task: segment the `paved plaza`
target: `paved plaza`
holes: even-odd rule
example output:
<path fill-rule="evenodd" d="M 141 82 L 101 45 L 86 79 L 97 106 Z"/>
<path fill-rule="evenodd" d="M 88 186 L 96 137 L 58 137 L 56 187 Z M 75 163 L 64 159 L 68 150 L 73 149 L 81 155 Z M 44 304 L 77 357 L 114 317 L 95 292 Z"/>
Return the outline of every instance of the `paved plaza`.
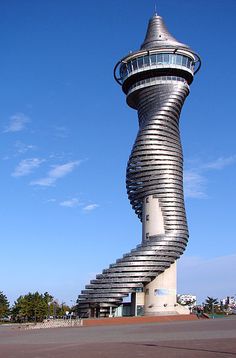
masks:
<path fill-rule="evenodd" d="M 18 329 L 9 327 L 0 326 L 0 358 L 93 358 L 97 357 L 106 358 L 153 357 L 164 358 L 181 357 L 179 358 L 192 357 L 236 357 L 236 316 L 226 318 L 207 320 L 185 321 L 180 321 L 161 323 L 152 323 L 136 325 L 105 326 L 89 327 L 62 328 L 31 330 Z"/>

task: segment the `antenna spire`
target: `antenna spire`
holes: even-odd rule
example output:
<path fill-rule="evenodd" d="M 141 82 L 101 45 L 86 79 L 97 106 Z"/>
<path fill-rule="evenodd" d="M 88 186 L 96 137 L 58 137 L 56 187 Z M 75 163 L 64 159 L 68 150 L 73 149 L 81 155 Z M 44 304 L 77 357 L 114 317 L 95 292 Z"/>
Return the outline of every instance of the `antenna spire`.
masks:
<path fill-rule="evenodd" d="M 157 15 L 157 3 L 155 1 L 154 6 L 154 15 L 158 16 Z"/>

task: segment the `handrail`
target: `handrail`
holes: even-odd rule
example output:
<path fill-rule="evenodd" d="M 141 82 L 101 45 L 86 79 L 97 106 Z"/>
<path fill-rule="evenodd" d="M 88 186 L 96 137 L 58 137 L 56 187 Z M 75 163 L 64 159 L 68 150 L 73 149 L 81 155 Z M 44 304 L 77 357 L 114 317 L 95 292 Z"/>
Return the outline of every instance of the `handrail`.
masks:
<path fill-rule="evenodd" d="M 198 63 L 198 68 L 194 71 L 194 75 L 200 70 L 201 66 L 201 60 L 200 56 L 196 53 L 193 54 L 197 57 L 197 61 L 194 62 L 197 63 Z"/>
<path fill-rule="evenodd" d="M 123 61 L 125 60 L 124 59 L 120 59 L 122 60 L 118 61 L 114 68 L 113 73 L 114 78 L 117 83 L 122 86 L 123 82 L 122 83 L 122 78 L 117 76 L 117 70 L 120 64 L 123 63 L 127 63 Z M 198 68 L 193 72 L 194 75 L 200 70 L 201 66 L 201 59 L 199 55 L 197 53 L 193 52 L 192 52 L 194 55 L 196 59 L 194 62 L 194 64 L 198 64 Z M 175 65 L 173 64 L 166 63 L 161 64 L 165 66 L 170 65 Z M 177 50 L 178 52 L 178 47 L 177 49 L 175 49 L 173 53 L 176 54 Z M 184 68 L 188 68 L 189 67 L 183 66 Z M 181 64 L 180 66 L 182 66 Z M 140 69 L 141 71 L 141 68 Z"/>
<path fill-rule="evenodd" d="M 118 67 L 120 64 L 121 62 L 122 64 L 122 60 L 118 61 L 118 62 L 115 66 L 113 71 L 113 75 L 115 80 L 118 84 L 122 86 L 121 78 L 119 78 L 116 76 L 116 72 Z"/>

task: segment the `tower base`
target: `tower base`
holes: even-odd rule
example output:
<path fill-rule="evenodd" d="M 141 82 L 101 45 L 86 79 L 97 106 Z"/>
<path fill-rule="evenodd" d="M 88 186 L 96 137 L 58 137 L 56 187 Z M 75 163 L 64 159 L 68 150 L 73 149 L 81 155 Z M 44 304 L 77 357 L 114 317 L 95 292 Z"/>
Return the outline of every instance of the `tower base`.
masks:
<path fill-rule="evenodd" d="M 163 315 L 167 315 L 190 314 L 189 308 L 182 306 L 177 303 L 176 281 L 176 261 L 167 269 L 161 274 L 148 284 L 144 287 L 144 292 L 138 292 L 134 294 L 132 306 L 136 308 L 132 311 L 134 315 L 143 315 L 148 316 Z"/>

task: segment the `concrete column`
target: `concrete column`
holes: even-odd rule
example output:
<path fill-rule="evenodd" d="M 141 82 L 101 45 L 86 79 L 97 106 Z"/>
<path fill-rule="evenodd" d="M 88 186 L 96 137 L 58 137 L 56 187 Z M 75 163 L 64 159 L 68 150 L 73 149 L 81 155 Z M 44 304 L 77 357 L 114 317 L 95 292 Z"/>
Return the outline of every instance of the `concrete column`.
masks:
<path fill-rule="evenodd" d="M 155 279 L 145 286 L 144 293 L 144 315 L 164 315 L 181 313 L 182 314 L 189 314 L 189 310 L 186 310 L 177 304 L 177 295 L 176 262 L 175 262 L 161 274 L 156 277 Z M 144 243 L 151 236 L 165 234 L 164 219 L 158 198 L 154 198 L 151 194 L 143 200 L 142 225 L 142 239 Z"/>
<path fill-rule="evenodd" d="M 145 286 L 145 315 L 150 315 L 167 314 L 176 310 L 176 263 L 174 263 L 161 274 L 155 278 L 155 279 Z"/>
<path fill-rule="evenodd" d="M 144 290 L 145 296 L 145 304 L 144 309 L 145 315 L 164 315 L 185 314 L 189 314 L 190 312 L 188 308 L 180 306 L 177 302 L 177 272 L 176 261 L 167 269 L 161 274 L 148 284 L 146 285 Z"/>
<path fill-rule="evenodd" d="M 143 203 L 142 218 L 142 239 L 143 241 L 148 240 L 148 237 L 154 235 L 163 234 L 165 233 L 164 226 L 164 221 L 161 209 L 158 198 L 154 198 L 152 197 L 154 196 L 150 195 L 145 198 Z"/>
<path fill-rule="evenodd" d="M 131 316 L 135 316 L 136 314 L 136 294 L 134 291 L 131 295 L 131 301 L 130 312 Z"/>

